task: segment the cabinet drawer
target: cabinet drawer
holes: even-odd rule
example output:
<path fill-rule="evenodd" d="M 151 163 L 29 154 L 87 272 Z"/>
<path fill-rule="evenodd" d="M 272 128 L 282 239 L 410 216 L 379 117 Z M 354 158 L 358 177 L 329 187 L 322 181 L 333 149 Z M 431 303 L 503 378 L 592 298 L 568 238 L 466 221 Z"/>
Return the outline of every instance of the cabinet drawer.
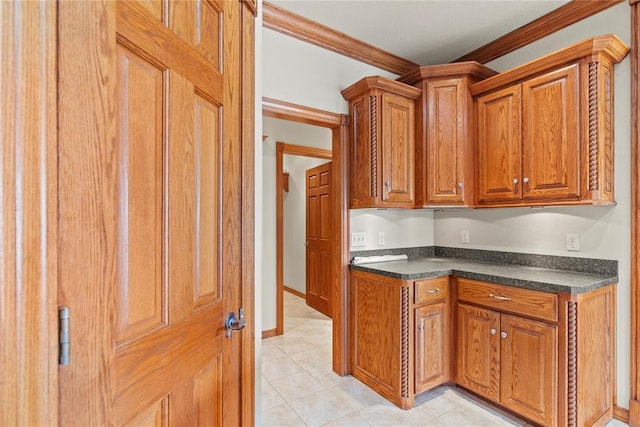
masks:
<path fill-rule="evenodd" d="M 449 276 L 416 281 L 414 291 L 414 304 L 429 304 L 445 300 L 448 294 L 449 280 Z"/>
<path fill-rule="evenodd" d="M 557 299 L 556 294 L 542 292 L 482 282 L 465 279 L 458 279 L 458 298 L 459 300 L 494 308 L 500 311 L 509 312 L 542 319 L 555 322 L 558 320 Z"/>

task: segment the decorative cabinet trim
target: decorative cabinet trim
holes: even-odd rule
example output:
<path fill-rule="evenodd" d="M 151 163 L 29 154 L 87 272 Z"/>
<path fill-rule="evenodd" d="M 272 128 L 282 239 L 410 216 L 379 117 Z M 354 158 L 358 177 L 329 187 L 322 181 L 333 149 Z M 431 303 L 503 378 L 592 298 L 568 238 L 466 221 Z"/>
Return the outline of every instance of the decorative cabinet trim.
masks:
<path fill-rule="evenodd" d="M 410 337 L 410 292 L 408 287 L 401 287 L 401 315 L 402 333 L 401 340 L 402 356 L 401 379 L 401 396 L 407 400 L 410 396 L 410 389 L 409 385 L 410 371 L 409 373 L 410 347 L 409 343 Z"/>
<path fill-rule="evenodd" d="M 377 170 L 378 156 L 378 143 L 377 139 L 378 131 L 378 121 L 377 100 L 377 96 L 369 96 L 370 104 L 370 130 L 371 152 L 371 197 L 377 198 L 378 194 L 377 190 L 378 188 L 377 184 L 378 178 Z"/>
<path fill-rule="evenodd" d="M 577 303 L 570 301 L 567 304 L 568 309 L 567 324 L 567 400 L 567 427 L 575 427 L 577 424 Z"/>
<path fill-rule="evenodd" d="M 588 57 L 600 57 L 612 63 L 618 63 L 629 53 L 629 47 L 614 34 L 608 34 L 590 38 L 535 60 L 481 81 L 470 86 L 470 92 L 474 96 L 508 86 L 548 71 Z"/>

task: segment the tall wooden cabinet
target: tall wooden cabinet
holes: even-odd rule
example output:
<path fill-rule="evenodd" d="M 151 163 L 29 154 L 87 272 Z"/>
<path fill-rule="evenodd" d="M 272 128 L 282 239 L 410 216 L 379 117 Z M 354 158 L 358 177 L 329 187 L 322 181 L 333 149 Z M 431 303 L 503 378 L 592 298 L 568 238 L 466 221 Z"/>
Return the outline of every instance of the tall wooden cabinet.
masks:
<path fill-rule="evenodd" d="M 350 208 L 387 207 L 400 207 L 411 208 L 415 206 L 414 166 L 415 160 L 415 100 L 420 94 L 420 90 L 384 77 L 374 76 L 364 78 L 342 91 L 344 98 L 349 101 L 349 108 L 351 117 L 349 158 L 350 180 Z"/>
<path fill-rule="evenodd" d="M 417 207 L 430 206 L 474 206 L 474 189 L 475 159 L 473 123 L 473 102 L 469 90 L 470 85 L 488 77 L 493 76 L 496 72 L 476 62 L 456 63 L 421 67 L 399 78 L 401 82 L 410 84 L 422 90 L 416 106 L 416 164 L 415 168 L 416 190 L 416 203 Z"/>
<path fill-rule="evenodd" d="M 613 65 L 623 59 L 629 49 L 615 35 L 607 35 L 592 38 L 537 60 L 472 85 L 470 91 L 474 96 L 477 121 L 477 206 L 568 204 L 614 204 Z"/>

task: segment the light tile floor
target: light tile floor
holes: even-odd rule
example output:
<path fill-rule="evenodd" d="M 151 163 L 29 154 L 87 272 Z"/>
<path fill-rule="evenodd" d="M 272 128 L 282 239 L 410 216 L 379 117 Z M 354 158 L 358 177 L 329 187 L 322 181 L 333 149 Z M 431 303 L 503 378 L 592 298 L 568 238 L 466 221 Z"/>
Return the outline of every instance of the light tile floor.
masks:
<path fill-rule="evenodd" d="M 340 377 L 332 371 L 331 356 L 332 332 L 330 319 L 307 306 L 304 300 L 285 291 L 284 296 L 284 335 L 263 340 L 262 347 L 262 420 L 264 427 L 296 426 L 432 426 L 436 427 L 505 426 L 523 426 L 527 423 L 457 388 L 445 386 L 434 389 L 417 397 L 415 408 L 407 411 L 398 408 L 351 376 Z M 614 419 L 607 427 L 619 427 L 627 425 Z"/>

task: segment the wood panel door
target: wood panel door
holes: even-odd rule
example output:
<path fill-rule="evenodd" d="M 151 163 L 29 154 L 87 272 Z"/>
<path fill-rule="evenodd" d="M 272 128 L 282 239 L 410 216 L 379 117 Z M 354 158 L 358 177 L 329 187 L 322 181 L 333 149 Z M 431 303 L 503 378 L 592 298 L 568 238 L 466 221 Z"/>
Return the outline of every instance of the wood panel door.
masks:
<path fill-rule="evenodd" d="M 520 84 L 477 98 L 476 102 L 477 114 L 477 149 L 478 159 L 477 174 L 478 188 L 477 199 L 479 203 L 506 202 L 518 202 L 522 199 L 521 130 L 521 93 Z"/>
<path fill-rule="evenodd" d="M 241 354 L 242 338 L 249 328 L 225 339 L 225 319 L 229 310 L 237 311 L 241 299 L 242 255 L 242 128 L 241 65 L 242 3 L 235 1 L 173 1 L 163 2 L 69 2 L 60 4 L 60 261 L 60 303 L 70 307 L 71 363 L 60 368 L 60 425 L 98 425 L 213 426 L 251 424 L 252 414 L 242 414 L 240 363 L 253 354 Z"/>
<path fill-rule="evenodd" d="M 500 374 L 500 337 L 499 333 L 500 321 L 500 313 L 464 304 L 458 304 L 457 319 L 457 359 L 456 382 L 461 385 L 479 394 L 495 401 L 499 402 Z"/>
<path fill-rule="evenodd" d="M 427 95 L 426 182 L 426 204 L 434 203 L 439 204 L 460 204 L 464 203 L 465 167 L 473 167 L 470 161 L 465 166 L 467 138 L 467 105 L 468 93 L 464 78 L 427 81 L 426 85 Z"/>
<path fill-rule="evenodd" d="M 578 200 L 580 196 L 580 111 L 579 64 L 575 64 L 522 83 L 522 108 L 523 128 L 522 132 L 523 150 L 523 197 L 525 201 L 529 200 L 552 199 Z"/>
<path fill-rule="evenodd" d="M 557 425 L 557 330 L 555 326 L 510 315 L 501 314 L 501 383 L 500 387 L 501 403 L 508 408 L 541 425 L 550 426 Z"/>
<path fill-rule="evenodd" d="M 413 207 L 415 200 L 414 184 L 415 152 L 415 100 L 404 97 L 386 93 L 381 95 L 382 110 L 381 115 L 382 124 L 381 133 L 381 142 L 382 146 L 381 155 L 381 180 L 375 185 L 381 185 L 382 205 L 386 202 L 400 206 Z"/>
<path fill-rule="evenodd" d="M 415 395 L 428 390 L 449 380 L 449 343 L 447 338 L 449 326 L 447 320 L 448 316 L 447 303 L 443 302 L 415 309 Z"/>
<path fill-rule="evenodd" d="M 310 169 L 306 171 L 306 303 L 311 307 L 330 317 L 332 316 L 331 303 L 331 240 L 331 162 Z"/>

